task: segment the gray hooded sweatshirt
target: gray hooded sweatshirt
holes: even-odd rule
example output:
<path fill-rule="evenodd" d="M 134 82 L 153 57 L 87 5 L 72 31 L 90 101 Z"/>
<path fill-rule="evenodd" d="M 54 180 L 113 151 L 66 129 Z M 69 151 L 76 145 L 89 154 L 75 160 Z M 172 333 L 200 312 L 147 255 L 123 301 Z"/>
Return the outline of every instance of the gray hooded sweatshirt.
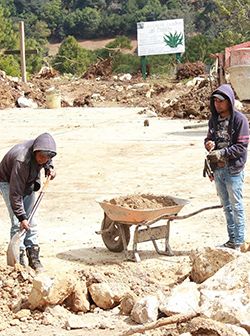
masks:
<path fill-rule="evenodd" d="M 9 183 L 10 189 L 10 202 L 14 213 L 20 222 L 21 221 L 28 218 L 24 208 L 23 201 L 23 197 L 32 193 L 32 192 L 40 189 L 40 172 L 43 167 L 45 169 L 45 173 L 51 167 L 53 167 L 52 160 L 50 160 L 44 165 L 39 165 L 36 161 L 34 152 L 40 150 L 53 152 L 56 156 L 56 144 L 52 136 L 48 133 L 43 133 L 34 140 L 28 140 L 11 148 L 5 155 L 0 163 L 0 182 L 5 182 Z"/>
<path fill-rule="evenodd" d="M 228 99 L 231 105 L 231 115 L 230 122 L 228 128 L 228 132 L 230 136 L 230 142 L 229 146 L 222 149 L 222 156 L 228 160 L 228 169 L 231 174 L 237 174 L 244 169 L 245 164 L 247 160 L 247 155 L 249 139 L 249 124 L 246 116 L 242 113 L 236 110 L 235 105 L 235 97 L 232 88 L 229 84 L 223 84 L 214 91 L 211 96 L 210 103 L 211 116 L 209 122 L 209 127 L 207 135 L 204 142 L 211 140 L 215 142 L 215 149 L 217 149 L 218 140 L 216 137 L 216 132 L 218 121 L 218 114 L 215 108 L 213 94 L 217 93 L 223 96 Z"/>

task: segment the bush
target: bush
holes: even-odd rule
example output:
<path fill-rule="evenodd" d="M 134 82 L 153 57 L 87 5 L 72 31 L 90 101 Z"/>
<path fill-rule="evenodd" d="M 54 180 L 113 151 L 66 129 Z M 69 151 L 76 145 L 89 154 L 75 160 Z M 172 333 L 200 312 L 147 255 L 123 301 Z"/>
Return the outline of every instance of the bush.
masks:
<path fill-rule="evenodd" d="M 140 68 L 140 59 L 139 57 L 135 55 L 118 53 L 114 58 L 112 70 L 116 73 L 125 73 L 136 74 Z"/>
<path fill-rule="evenodd" d="M 101 49 L 96 49 L 94 52 L 96 57 L 101 59 L 105 59 L 110 57 L 112 56 L 114 52 L 113 52 L 109 50 L 104 48 L 99 48 Z"/>
<path fill-rule="evenodd" d="M 20 66 L 17 60 L 12 55 L 8 56 L 5 56 L 1 55 L 0 60 L 0 69 L 4 71 L 7 75 L 15 77 L 15 76 L 19 77 L 21 75 Z"/>
<path fill-rule="evenodd" d="M 149 64 L 150 68 L 150 74 L 167 75 L 167 76 L 170 75 L 172 76 L 172 74 L 176 65 L 176 62 L 175 55 L 170 54 L 172 55 L 159 55 L 147 56 L 147 64 Z"/>
<path fill-rule="evenodd" d="M 81 75 L 87 70 L 88 66 L 96 60 L 96 56 L 93 52 L 80 47 L 75 38 L 70 36 L 64 40 L 59 49 L 58 53 L 52 61 L 53 67 L 61 73 L 70 73 L 76 75 Z"/>
<path fill-rule="evenodd" d="M 131 50 L 132 48 L 131 41 L 128 37 L 124 36 L 117 36 L 114 41 L 109 42 L 106 46 L 108 48 L 116 48 L 127 49 Z"/>

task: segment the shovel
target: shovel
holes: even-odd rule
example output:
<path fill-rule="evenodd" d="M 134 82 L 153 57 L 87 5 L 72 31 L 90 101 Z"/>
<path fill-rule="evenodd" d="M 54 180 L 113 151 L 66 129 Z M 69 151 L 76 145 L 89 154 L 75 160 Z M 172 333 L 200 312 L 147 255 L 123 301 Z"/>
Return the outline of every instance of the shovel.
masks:
<path fill-rule="evenodd" d="M 16 233 L 12 238 L 8 246 L 7 253 L 7 265 L 12 266 L 13 266 L 20 261 L 20 244 L 22 239 L 26 232 L 25 228 L 21 231 Z M 33 207 L 28 219 L 28 223 L 30 223 L 42 199 L 46 188 L 47 188 L 50 179 L 49 175 L 46 179 L 37 199 Z"/>

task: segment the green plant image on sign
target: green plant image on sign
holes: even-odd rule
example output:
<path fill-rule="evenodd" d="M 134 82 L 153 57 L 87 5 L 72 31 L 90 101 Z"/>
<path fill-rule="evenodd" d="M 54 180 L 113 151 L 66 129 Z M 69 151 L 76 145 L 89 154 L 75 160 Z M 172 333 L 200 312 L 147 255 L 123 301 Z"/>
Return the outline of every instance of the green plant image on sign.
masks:
<path fill-rule="evenodd" d="M 176 48 L 179 45 L 183 45 L 183 34 L 181 33 L 178 34 L 176 31 L 173 35 L 172 33 L 166 34 L 164 36 L 164 41 L 166 45 L 172 48 Z"/>

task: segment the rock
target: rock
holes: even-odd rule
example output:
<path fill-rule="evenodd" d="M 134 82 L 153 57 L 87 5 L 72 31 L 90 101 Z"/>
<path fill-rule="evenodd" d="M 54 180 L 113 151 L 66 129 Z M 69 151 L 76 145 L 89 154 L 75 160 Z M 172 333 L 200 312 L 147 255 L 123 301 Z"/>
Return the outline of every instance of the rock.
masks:
<path fill-rule="evenodd" d="M 158 316 L 159 301 L 158 301 L 157 297 L 153 296 L 146 296 L 135 303 L 131 312 L 131 318 L 136 322 L 140 324 L 144 324 L 149 322 L 153 322 L 157 320 Z"/>
<path fill-rule="evenodd" d="M 207 317 L 219 321 L 244 326 L 245 329 L 250 330 L 250 278 L 249 274 L 250 264 L 250 254 L 246 253 L 241 255 L 241 256 L 227 264 L 211 277 L 200 285 L 201 297 L 201 313 Z"/>
<path fill-rule="evenodd" d="M 130 290 L 128 286 L 122 284 L 116 283 L 93 283 L 89 288 L 90 295 L 94 302 L 97 306 L 103 309 L 109 309 L 113 308 L 118 305 L 119 305 L 122 299 Z"/>
<path fill-rule="evenodd" d="M 75 329 L 80 329 L 85 328 L 85 323 L 86 322 L 82 321 L 81 317 L 76 315 L 71 315 L 73 316 L 70 316 L 67 320 L 65 324 L 65 328 L 68 330 Z"/>
<path fill-rule="evenodd" d="M 122 298 L 120 306 L 120 313 L 123 315 L 130 315 L 131 312 L 134 306 L 136 301 L 138 300 L 137 296 L 133 293 L 132 292 L 127 294 Z"/>
<path fill-rule="evenodd" d="M 17 103 L 19 107 L 24 108 L 37 108 L 38 106 L 36 102 L 35 102 L 31 99 L 24 97 L 20 97 L 17 99 Z"/>
<path fill-rule="evenodd" d="M 234 250 L 224 249 L 218 249 L 208 247 L 196 250 L 191 252 L 190 257 L 192 264 L 192 268 L 190 276 L 191 280 L 199 284 L 203 282 L 212 276 L 221 268 L 226 264 L 231 261 L 238 257 Z"/>
<path fill-rule="evenodd" d="M 48 305 L 52 305 L 61 304 L 74 290 L 77 280 L 71 275 L 63 275 L 55 277 L 51 277 L 45 274 L 39 274 L 34 278 L 33 282 L 33 286 L 30 294 L 28 300 L 31 306 L 31 309 L 42 308 Z"/>
<path fill-rule="evenodd" d="M 65 304 L 69 307 L 71 311 L 76 312 L 83 312 L 85 313 L 90 310 L 90 304 L 87 298 L 88 291 L 85 283 L 81 282 L 78 281 L 75 286 L 70 296 L 66 299 Z"/>
<path fill-rule="evenodd" d="M 178 313 L 185 314 L 198 313 L 199 311 L 200 292 L 199 292 L 197 284 L 192 282 L 185 282 L 177 286 L 172 289 L 164 304 L 161 304 L 159 308 L 166 316 L 170 316 L 174 314 L 180 314 Z"/>
<path fill-rule="evenodd" d="M 31 315 L 31 311 L 28 309 L 23 309 L 21 310 L 15 314 L 15 318 L 20 319 L 22 319 L 23 318 Z"/>

